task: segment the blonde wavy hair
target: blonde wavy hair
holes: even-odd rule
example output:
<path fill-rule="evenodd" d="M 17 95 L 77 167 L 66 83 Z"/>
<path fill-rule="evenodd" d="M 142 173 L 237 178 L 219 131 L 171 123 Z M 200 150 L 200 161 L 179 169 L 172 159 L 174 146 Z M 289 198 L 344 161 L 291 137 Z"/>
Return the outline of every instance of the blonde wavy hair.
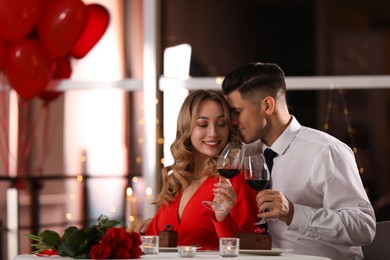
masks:
<path fill-rule="evenodd" d="M 222 92 L 214 90 L 196 90 L 188 95 L 183 103 L 178 116 L 176 138 L 170 148 L 174 160 L 173 164 L 162 169 L 162 188 L 155 204 L 160 205 L 165 204 L 167 205 L 176 198 L 178 194 L 190 185 L 193 179 L 193 169 L 194 171 L 191 137 L 192 131 L 196 125 L 196 121 L 198 117 L 199 109 L 201 103 L 206 100 L 210 100 L 220 104 L 223 109 L 227 124 L 229 128 L 229 136 L 228 141 L 235 141 L 240 143 L 241 141 L 237 132 L 233 127 L 230 118 L 230 107 L 222 93 Z M 217 157 L 213 158 L 209 158 L 205 163 L 209 173 L 209 176 L 217 176 L 216 165 L 216 161 Z"/>

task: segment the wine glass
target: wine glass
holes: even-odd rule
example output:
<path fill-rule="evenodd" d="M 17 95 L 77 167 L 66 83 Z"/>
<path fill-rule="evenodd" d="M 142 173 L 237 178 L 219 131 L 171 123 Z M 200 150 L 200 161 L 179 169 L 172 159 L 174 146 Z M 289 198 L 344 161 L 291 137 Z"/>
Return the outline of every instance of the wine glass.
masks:
<path fill-rule="evenodd" d="M 258 192 L 266 188 L 270 180 L 270 174 L 265 160 L 263 154 L 254 154 L 256 155 L 244 156 L 244 176 L 247 183 L 250 187 Z M 263 218 L 254 224 L 259 225 L 267 223 L 267 218 Z"/>
<path fill-rule="evenodd" d="M 244 156 L 244 150 L 240 143 L 232 142 L 228 142 L 218 158 L 217 165 L 217 169 L 220 175 L 221 176 L 230 179 L 238 175 L 241 169 Z M 202 204 L 206 207 L 212 210 L 217 210 L 222 211 L 226 210 L 222 206 L 217 203 L 213 201 L 203 201 Z"/>

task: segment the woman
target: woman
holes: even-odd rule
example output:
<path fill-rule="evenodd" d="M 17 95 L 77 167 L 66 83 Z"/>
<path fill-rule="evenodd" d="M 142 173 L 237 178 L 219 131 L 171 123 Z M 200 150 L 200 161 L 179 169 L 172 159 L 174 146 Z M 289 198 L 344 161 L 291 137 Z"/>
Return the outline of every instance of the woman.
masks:
<path fill-rule="evenodd" d="M 229 141 L 241 142 L 230 123 L 230 109 L 223 95 L 216 91 L 197 90 L 189 95 L 185 100 L 181 108 L 178 118 L 176 138 L 170 148 L 175 162 L 162 170 L 162 190 L 156 202 L 160 208 L 152 220 L 146 232 L 147 235 L 158 235 L 159 231 L 164 230 L 167 225 L 171 225 L 175 231 L 178 231 L 178 245 L 198 245 L 205 249 L 217 249 L 219 237 L 235 237 L 238 231 L 254 231 L 257 211 L 255 199 L 256 195 L 252 190 L 247 188 L 245 181 L 241 173 L 230 181 L 224 178 L 219 182 L 219 176 L 216 170 L 216 161 L 218 156 Z M 217 201 L 224 206 L 225 211 L 209 210 L 202 205 L 202 201 L 209 201 L 214 199 L 214 194 Z"/>

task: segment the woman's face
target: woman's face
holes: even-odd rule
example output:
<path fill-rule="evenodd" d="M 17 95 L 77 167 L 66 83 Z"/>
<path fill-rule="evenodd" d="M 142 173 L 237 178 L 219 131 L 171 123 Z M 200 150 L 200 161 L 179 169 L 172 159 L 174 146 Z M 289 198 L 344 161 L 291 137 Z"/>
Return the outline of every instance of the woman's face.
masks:
<path fill-rule="evenodd" d="M 209 157 L 213 157 L 218 155 L 226 145 L 228 140 L 229 134 L 229 128 L 227 124 L 224 112 L 221 104 L 211 100 L 205 100 L 200 104 L 198 116 L 195 120 L 195 126 L 191 134 L 191 141 L 193 148 L 194 157 Z"/>

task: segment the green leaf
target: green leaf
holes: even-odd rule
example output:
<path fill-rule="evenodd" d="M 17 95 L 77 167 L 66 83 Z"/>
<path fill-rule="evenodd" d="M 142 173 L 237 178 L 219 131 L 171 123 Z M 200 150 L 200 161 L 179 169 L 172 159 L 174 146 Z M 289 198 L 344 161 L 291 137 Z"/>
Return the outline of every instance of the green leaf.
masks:
<path fill-rule="evenodd" d="M 79 255 L 78 255 L 73 258 L 77 259 L 90 259 L 90 257 L 89 253 L 84 253 Z"/>
<path fill-rule="evenodd" d="M 106 227 L 110 228 L 113 227 L 114 227 L 120 224 L 120 221 L 116 220 L 109 220 L 108 222 L 107 220 Z"/>
<path fill-rule="evenodd" d="M 74 252 L 70 251 L 66 246 L 65 244 L 61 244 L 57 249 L 57 252 L 59 256 L 68 256 L 72 257 L 74 256 Z"/>
<path fill-rule="evenodd" d="M 39 233 L 40 240 L 41 238 L 41 243 L 54 248 L 54 249 L 59 245 L 61 244 L 61 240 L 60 236 L 57 232 L 50 230 L 44 230 Z"/>
<path fill-rule="evenodd" d="M 25 234 L 23 235 L 28 237 L 32 240 L 36 241 L 40 241 L 40 237 L 36 235 L 30 234 Z"/>
<path fill-rule="evenodd" d="M 98 223 L 103 225 L 110 219 L 108 217 L 104 215 L 100 215 L 98 219 Z"/>
<path fill-rule="evenodd" d="M 82 231 L 84 230 L 77 230 L 69 234 L 66 241 L 64 239 L 63 243 L 66 247 L 72 254 L 72 256 L 78 254 L 81 247 L 86 238 L 85 233 Z"/>
<path fill-rule="evenodd" d="M 74 226 L 69 226 L 71 227 L 66 228 L 62 237 L 63 242 L 65 242 L 69 240 L 69 238 L 71 235 L 72 234 L 78 230 L 79 230 L 78 228 Z"/>

